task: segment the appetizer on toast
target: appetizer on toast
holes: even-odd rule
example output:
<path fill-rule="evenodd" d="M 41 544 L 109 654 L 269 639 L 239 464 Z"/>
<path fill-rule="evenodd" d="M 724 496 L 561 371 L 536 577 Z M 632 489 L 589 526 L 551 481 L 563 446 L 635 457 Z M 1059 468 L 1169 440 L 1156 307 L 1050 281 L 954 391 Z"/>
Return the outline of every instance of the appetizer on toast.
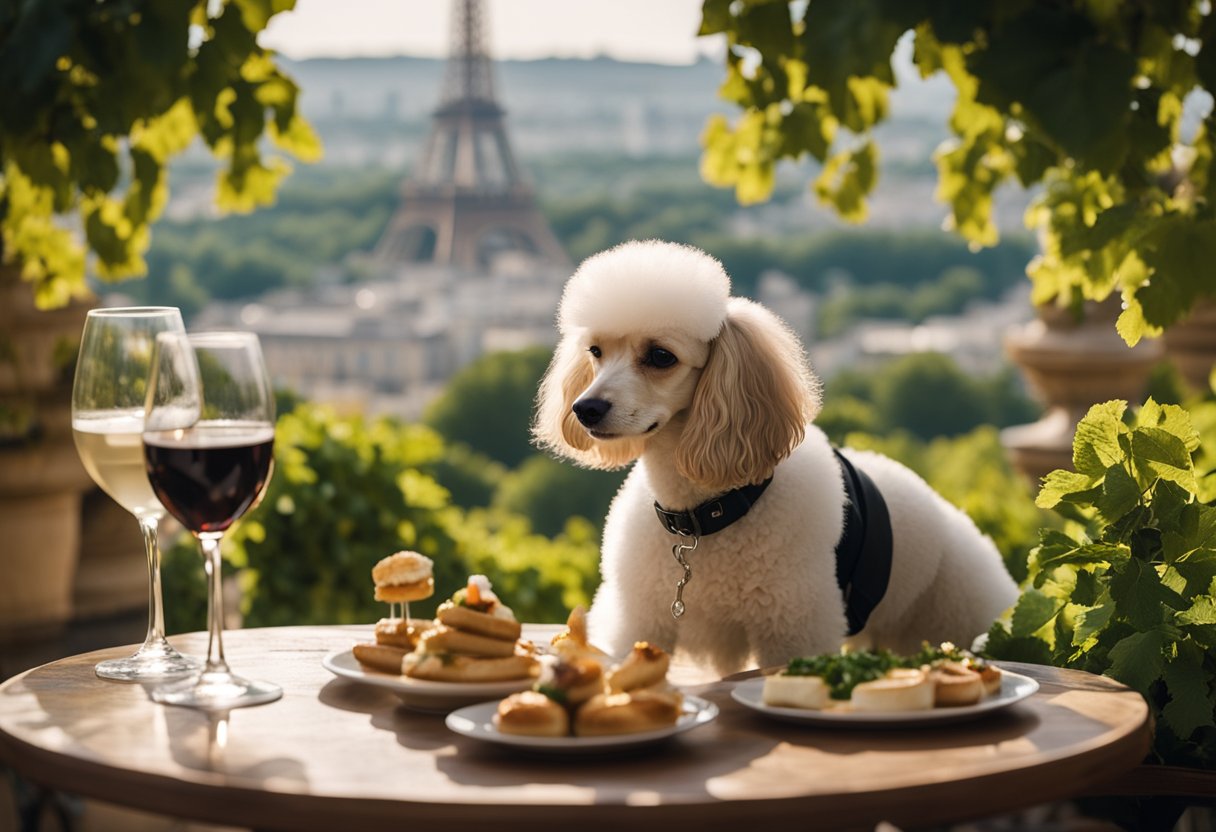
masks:
<path fill-rule="evenodd" d="M 1002 671 L 973 654 L 947 642 L 935 648 L 927 644 L 914 656 L 902 657 L 884 650 L 855 651 L 792 659 L 783 671 L 765 678 L 761 701 L 768 706 L 821 710 L 832 708 L 849 708 L 855 711 L 892 712 L 973 705 L 1000 691 Z"/>

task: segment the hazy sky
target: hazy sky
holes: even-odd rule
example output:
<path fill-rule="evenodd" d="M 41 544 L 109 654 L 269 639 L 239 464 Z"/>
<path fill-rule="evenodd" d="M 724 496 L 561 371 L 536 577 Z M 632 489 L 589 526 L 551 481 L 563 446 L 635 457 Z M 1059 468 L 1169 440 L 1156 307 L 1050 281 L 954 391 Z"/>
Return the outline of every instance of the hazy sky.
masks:
<path fill-rule="evenodd" d="M 582 57 L 605 55 L 625 60 L 689 64 L 702 52 L 714 53 L 715 39 L 698 39 L 695 34 L 700 22 L 700 0 L 486 0 L 491 52 L 495 58 Z M 393 55 L 444 56 L 448 53 L 450 0 L 299 0 L 294 11 L 277 15 L 259 41 L 293 58 L 324 56 Z"/>

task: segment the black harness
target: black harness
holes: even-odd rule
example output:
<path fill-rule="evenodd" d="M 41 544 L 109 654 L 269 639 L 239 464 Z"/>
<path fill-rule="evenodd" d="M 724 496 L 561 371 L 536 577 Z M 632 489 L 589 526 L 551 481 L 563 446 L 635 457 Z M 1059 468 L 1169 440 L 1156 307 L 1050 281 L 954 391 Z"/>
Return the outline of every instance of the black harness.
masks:
<path fill-rule="evenodd" d="M 840 451 L 833 448 L 841 467 L 847 498 L 846 513 L 843 534 L 836 547 L 837 581 L 844 599 L 849 635 L 854 635 L 864 628 L 869 616 L 884 596 L 888 585 L 892 564 L 893 537 L 886 503 L 873 480 L 861 470 L 854 467 Z"/>
<path fill-rule="evenodd" d="M 849 635 L 854 635 L 863 629 L 870 615 L 885 595 L 891 571 L 893 539 L 887 506 L 877 486 L 868 475 L 853 466 L 839 450 L 832 448 L 840 466 L 847 499 L 843 533 L 836 547 L 837 582 L 844 600 Z M 727 492 L 686 511 L 669 511 L 654 503 L 659 520 L 669 532 L 694 540 L 693 549 L 697 538 L 720 531 L 745 516 L 773 480 L 771 476 L 762 483 L 747 485 Z M 686 576 L 681 586 L 691 578 L 686 565 Z"/>

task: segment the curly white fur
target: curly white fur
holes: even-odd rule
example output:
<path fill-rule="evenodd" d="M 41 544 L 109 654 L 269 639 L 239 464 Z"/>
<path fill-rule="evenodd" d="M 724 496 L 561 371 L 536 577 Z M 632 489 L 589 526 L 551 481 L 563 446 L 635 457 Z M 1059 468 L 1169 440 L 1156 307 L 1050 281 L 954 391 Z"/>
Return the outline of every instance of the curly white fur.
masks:
<path fill-rule="evenodd" d="M 613 468 L 638 460 L 611 506 L 604 530 L 601 567 L 603 580 L 588 617 L 592 640 L 622 656 L 636 640 L 648 640 L 728 673 L 753 665 L 781 665 L 792 657 L 836 650 L 847 638 L 844 606 L 835 577 L 835 547 L 843 529 L 846 495 L 840 468 L 823 433 L 810 423 L 819 406 L 819 387 L 798 341 L 776 316 L 756 303 L 729 296 L 729 281 L 716 260 L 691 247 L 651 241 L 629 243 L 587 259 L 567 284 L 558 318 L 563 337 L 540 389 L 534 433 L 540 445 L 587 467 Z M 968 644 L 1016 599 L 1017 591 L 991 540 L 905 466 L 874 453 L 847 451 L 849 459 L 876 481 L 888 505 L 894 539 L 893 566 L 886 595 L 853 643 L 911 652 L 924 640 Z M 746 516 L 720 532 L 704 537 L 689 558 L 694 575 L 684 594 L 688 612 L 677 622 L 670 614 L 675 586 L 683 572 L 670 555 L 674 538 L 655 518 L 654 501 L 672 510 L 687 509 L 732 488 L 769 477 L 773 483 Z M 575 403 L 593 400 L 609 407 L 587 426 L 571 411 Z M 670 367 L 654 362 L 656 348 L 676 357 Z"/>

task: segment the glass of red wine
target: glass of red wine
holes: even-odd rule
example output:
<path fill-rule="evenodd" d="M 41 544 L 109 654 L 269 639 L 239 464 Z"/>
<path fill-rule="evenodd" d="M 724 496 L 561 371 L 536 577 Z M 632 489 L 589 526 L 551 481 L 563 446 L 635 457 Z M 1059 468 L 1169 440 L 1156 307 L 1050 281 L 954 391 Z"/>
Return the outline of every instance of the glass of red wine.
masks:
<path fill-rule="evenodd" d="M 274 433 L 274 399 L 256 334 L 243 332 L 163 333 L 156 337 L 142 438 L 148 479 L 162 506 L 198 539 L 207 576 L 209 641 L 205 668 L 193 678 L 153 688 L 151 695 L 156 702 L 215 710 L 254 705 L 277 700 L 283 693 L 279 686 L 233 675 L 225 660 L 222 639 L 224 613 L 222 592 L 220 543 L 224 532 L 256 502 L 269 478 L 272 464 Z"/>

